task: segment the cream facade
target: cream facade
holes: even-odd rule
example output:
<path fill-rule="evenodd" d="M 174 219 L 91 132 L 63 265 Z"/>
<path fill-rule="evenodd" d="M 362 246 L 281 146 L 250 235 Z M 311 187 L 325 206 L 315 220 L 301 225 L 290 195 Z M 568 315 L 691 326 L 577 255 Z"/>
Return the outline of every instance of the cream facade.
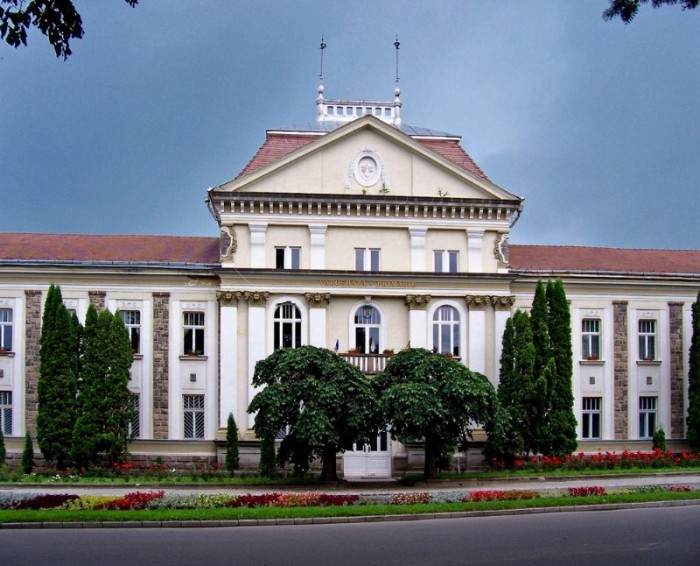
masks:
<path fill-rule="evenodd" d="M 508 246 L 508 237 L 523 209 L 523 199 L 494 184 L 459 146 L 459 136 L 401 125 L 398 94 L 393 103 L 325 100 L 319 92 L 317 122 L 306 129 L 270 130 L 263 146 L 237 178 L 208 190 L 208 205 L 221 234 L 219 238 L 177 238 L 0 234 L 0 309 L 0 420 L 11 452 L 18 455 L 25 430 L 33 433 L 37 412 L 38 341 L 43 303 L 50 282 L 60 284 L 66 305 L 83 321 L 89 304 L 122 312 L 135 351 L 129 388 L 139 397 L 132 455 L 147 462 L 160 455 L 175 465 L 188 466 L 217 459 L 229 413 L 233 414 L 241 432 L 243 461 L 257 466 L 257 444 L 247 408 L 256 392 L 251 381 L 256 363 L 278 348 L 309 344 L 334 350 L 369 376 L 382 370 L 390 354 L 408 346 L 427 348 L 453 357 L 498 384 L 502 333 L 513 310 L 530 308 L 537 279 L 562 277 L 571 304 L 575 408 L 581 449 L 649 447 L 652 430 L 662 426 L 673 442 L 683 443 L 687 400 L 687 361 L 691 335 L 691 307 L 700 286 L 700 252 L 668 252 L 660 257 L 638 250 L 572 248 Z M 348 476 L 389 476 L 419 465 L 420 454 L 382 434 L 372 443 L 349 450 L 338 462 Z"/>

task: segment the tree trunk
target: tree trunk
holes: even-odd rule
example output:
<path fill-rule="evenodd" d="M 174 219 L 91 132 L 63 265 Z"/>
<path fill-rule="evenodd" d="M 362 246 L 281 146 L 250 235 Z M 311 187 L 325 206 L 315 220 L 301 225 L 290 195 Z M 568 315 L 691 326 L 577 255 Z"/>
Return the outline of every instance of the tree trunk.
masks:
<path fill-rule="evenodd" d="M 435 446 L 430 437 L 428 436 L 425 440 L 425 453 L 424 472 L 424 476 L 425 480 L 434 479 L 436 475 L 436 459 Z"/>
<path fill-rule="evenodd" d="M 327 446 L 323 448 L 322 461 L 321 481 L 336 481 L 338 480 L 336 464 L 336 457 L 337 451 L 335 446 Z"/>

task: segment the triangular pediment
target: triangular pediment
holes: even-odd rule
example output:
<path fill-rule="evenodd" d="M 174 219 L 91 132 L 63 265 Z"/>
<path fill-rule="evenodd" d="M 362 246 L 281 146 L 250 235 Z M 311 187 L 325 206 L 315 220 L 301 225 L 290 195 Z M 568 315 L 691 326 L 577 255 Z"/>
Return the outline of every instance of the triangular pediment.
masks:
<path fill-rule="evenodd" d="M 273 158 L 253 170 L 215 188 L 211 192 L 272 193 L 285 193 L 311 195 L 357 195 L 430 198 L 445 197 L 464 199 L 521 200 L 489 180 L 459 145 L 459 138 L 414 138 L 372 116 L 364 116 L 323 135 L 308 133 L 306 139 L 301 132 L 268 132 L 267 146 L 262 146 Z M 297 148 L 285 154 L 281 153 L 293 143 Z M 278 144 L 281 149 L 274 148 L 272 144 Z M 282 154 L 276 158 L 275 150 Z"/>

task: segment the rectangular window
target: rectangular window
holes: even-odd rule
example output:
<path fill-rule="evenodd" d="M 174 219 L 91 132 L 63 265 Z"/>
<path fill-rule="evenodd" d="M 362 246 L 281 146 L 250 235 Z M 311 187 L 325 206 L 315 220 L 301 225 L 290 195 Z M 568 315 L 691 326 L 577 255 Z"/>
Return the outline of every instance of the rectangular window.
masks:
<path fill-rule="evenodd" d="M 204 439 L 204 395 L 183 395 L 183 405 L 184 437 L 190 439 Z"/>
<path fill-rule="evenodd" d="M 11 436 L 13 431 L 12 430 L 12 391 L 0 391 L 0 427 L 2 430 L 3 435 Z"/>
<path fill-rule="evenodd" d="M 582 359 L 587 360 L 598 360 L 600 357 L 600 319 L 582 319 Z"/>
<path fill-rule="evenodd" d="M 584 397 L 582 400 L 582 438 L 587 439 L 601 439 L 601 422 L 602 418 L 601 405 L 601 397 Z"/>
<path fill-rule="evenodd" d="M 434 271 L 437 273 L 456 273 L 458 270 L 458 260 L 459 252 L 452 250 L 434 250 Z"/>
<path fill-rule="evenodd" d="M 0 308 L 0 350 L 12 351 L 13 345 L 13 311 L 9 308 Z"/>
<path fill-rule="evenodd" d="M 128 334 L 133 354 L 140 354 L 140 338 L 141 332 L 140 311 L 130 310 L 121 310 L 120 313 Z"/>
<path fill-rule="evenodd" d="M 657 418 L 657 404 L 658 398 L 654 396 L 639 397 L 639 438 L 644 439 L 651 439 L 656 428 Z"/>
<path fill-rule="evenodd" d="M 204 312 L 186 311 L 183 315 L 184 343 L 184 354 L 189 355 L 204 355 Z"/>
<path fill-rule="evenodd" d="M 656 320 L 650 319 L 639 320 L 638 328 L 639 346 L 639 359 L 651 361 L 656 358 L 655 352 L 656 324 Z"/>
<path fill-rule="evenodd" d="M 355 248 L 355 267 L 356 271 L 363 271 L 378 272 L 380 269 L 380 249 L 362 248 Z"/>
<path fill-rule="evenodd" d="M 275 247 L 275 269 L 301 269 L 301 247 Z"/>
<path fill-rule="evenodd" d="M 140 438 L 140 399 L 139 394 L 134 393 L 132 396 L 132 400 L 134 412 L 133 418 L 128 425 L 128 434 L 130 438 Z"/>

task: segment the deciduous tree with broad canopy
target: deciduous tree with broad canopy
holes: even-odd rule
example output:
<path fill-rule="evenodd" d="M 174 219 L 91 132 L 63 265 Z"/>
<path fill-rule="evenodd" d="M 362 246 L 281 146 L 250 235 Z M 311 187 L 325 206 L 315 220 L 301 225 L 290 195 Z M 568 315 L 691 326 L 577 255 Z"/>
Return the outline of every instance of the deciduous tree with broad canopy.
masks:
<path fill-rule="evenodd" d="M 385 420 L 384 425 L 390 425 L 392 436 L 403 442 L 423 441 L 425 448 L 425 479 L 434 478 L 436 473 L 436 459 L 450 451 L 471 436 L 471 429 L 481 425 L 488 433 L 492 427 L 497 404 L 495 389 L 485 376 L 472 371 L 459 362 L 421 348 L 403 350 L 390 358 L 384 371 L 374 379 L 373 384 L 378 395 L 380 413 Z"/>
<path fill-rule="evenodd" d="M 281 431 L 287 432 L 280 448 L 279 459 L 284 463 L 293 461 L 297 472 L 305 471 L 313 459 L 320 459 L 323 466 L 321 480 L 337 480 L 336 455 L 356 441 L 366 441 L 376 430 L 376 400 L 369 380 L 356 368 L 338 357 L 329 350 L 311 346 L 279 349 L 265 359 L 257 362 L 252 382 L 254 386 L 264 388 L 253 397 L 248 409 L 248 413 L 256 413 L 254 428 L 258 438 L 273 438 Z"/>

